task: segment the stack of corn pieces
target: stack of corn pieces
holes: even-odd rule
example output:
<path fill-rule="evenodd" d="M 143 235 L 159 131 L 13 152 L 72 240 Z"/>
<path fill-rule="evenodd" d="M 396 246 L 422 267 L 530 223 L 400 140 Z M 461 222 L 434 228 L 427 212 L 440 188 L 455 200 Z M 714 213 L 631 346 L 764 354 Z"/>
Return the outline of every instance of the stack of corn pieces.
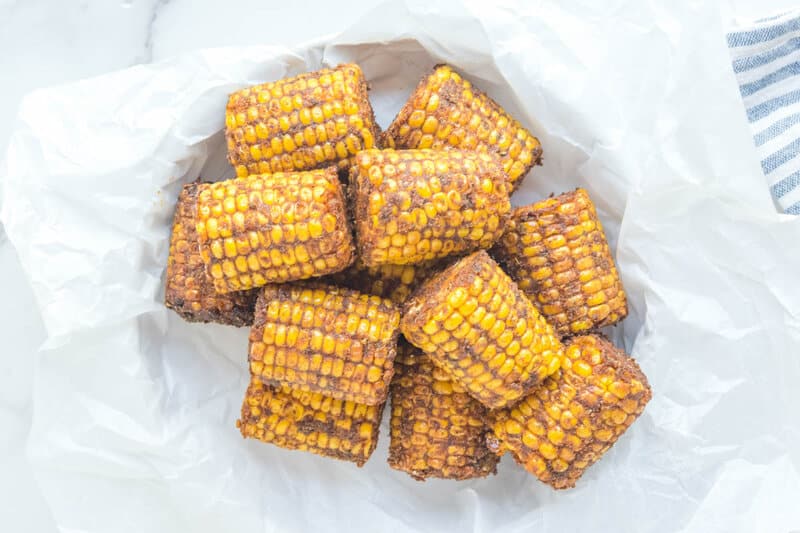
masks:
<path fill-rule="evenodd" d="M 183 187 L 175 214 L 167 269 L 166 305 L 187 320 L 250 327 L 248 359 L 251 377 L 237 425 L 243 436 L 364 465 L 375 449 L 384 405 L 391 395 L 389 465 L 421 480 L 432 477 L 462 480 L 494 474 L 499 457 L 507 451 L 529 472 L 556 489 L 570 487 L 622 434 L 642 412 L 651 395 L 647 380 L 635 361 L 596 331 L 627 316 L 626 296 L 593 202 L 582 188 L 513 210 L 509 197 L 542 156 L 540 142 L 500 106 L 448 66 L 440 65 L 422 80 L 387 130 L 380 133 L 369 101 L 367 83 L 358 65 L 349 64 L 247 88 L 231 95 L 226 112 L 227 155 L 238 177 L 213 183 L 194 182 Z"/>

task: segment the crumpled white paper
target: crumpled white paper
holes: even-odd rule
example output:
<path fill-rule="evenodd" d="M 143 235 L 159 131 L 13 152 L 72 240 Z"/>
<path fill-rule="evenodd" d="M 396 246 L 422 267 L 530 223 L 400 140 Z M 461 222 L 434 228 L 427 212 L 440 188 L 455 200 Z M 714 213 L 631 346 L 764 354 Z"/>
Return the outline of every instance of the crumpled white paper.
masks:
<path fill-rule="evenodd" d="M 776 214 L 762 179 L 725 50 L 718 16 L 706 3 L 615 1 L 573 3 L 545 0 L 525 6 L 390 1 L 340 33 L 295 51 L 277 48 L 235 48 L 211 50 L 34 93 L 24 100 L 8 154 L 2 219 L 32 283 L 50 338 L 37 357 L 33 424 L 28 449 L 39 483 L 62 532 L 372 531 L 495 532 L 548 531 L 744 531 L 786 532 L 800 527 L 800 219 Z M 650 379 L 655 396 L 639 421 L 571 491 L 553 492 L 505 458 L 496 477 L 468 482 L 416 481 L 386 466 L 387 428 L 373 457 L 364 468 L 241 439 L 234 425 L 247 381 L 247 330 L 185 323 L 162 307 L 164 269 L 174 201 L 181 184 L 200 175 L 211 180 L 230 175 L 221 134 L 226 95 L 241 87 L 344 61 L 361 63 L 372 84 L 372 98 L 381 125 L 386 126 L 420 77 L 437 62 L 450 62 L 504 105 L 542 140 L 546 157 L 513 199 L 518 204 L 579 185 L 587 188 L 601 211 L 630 299 L 630 316 L 612 335 L 636 357 Z"/>

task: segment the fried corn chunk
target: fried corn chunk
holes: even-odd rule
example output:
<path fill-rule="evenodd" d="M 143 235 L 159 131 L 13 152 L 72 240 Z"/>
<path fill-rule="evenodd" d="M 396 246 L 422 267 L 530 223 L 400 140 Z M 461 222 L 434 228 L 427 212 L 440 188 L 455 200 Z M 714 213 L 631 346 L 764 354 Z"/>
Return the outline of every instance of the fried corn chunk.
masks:
<path fill-rule="evenodd" d="M 407 299 L 419 284 L 439 270 L 443 269 L 449 262 L 449 258 L 421 263 L 403 265 L 383 264 L 371 267 L 365 265 L 358 258 L 354 265 L 343 271 L 328 276 L 325 280 L 332 284 L 356 290 L 363 293 L 370 294 L 389 299 L 394 303 L 400 305 Z"/>
<path fill-rule="evenodd" d="M 444 371 L 437 367 L 421 351 L 405 342 L 398 344 L 398 355 L 396 361 L 397 372 L 391 384 L 391 438 L 388 462 L 392 468 L 406 472 L 417 480 L 433 477 L 459 480 L 482 477 L 495 472 L 499 457 L 487 448 L 486 439 L 489 429 L 487 425 L 487 409 L 472 397 Z"/>
<path fill-rule="evenodd" d="M 545 378 L 557 370 L 564 349 L 553 329 L 513 282 L 483 250 L 464 258 L 422 284 L 404 306 L 401 330 L 406 339 L 426 352 L 436 364 L 450 373 L 471 395 L 490 408 L 500 408 L 523 397 Z"/>
<path fill-rule="evenodd" d="M 353 262 L 355 255 L 342 189 L 334 167 L 320 170 L 256 175 L 203 185 L 199 191 L 197 208 L 198 218 L 196 226 L 201 255 L 217 291 L 223 293 L 259 287 L 269 283 L 299 280 L 343 270 Z"/>
<path fill-rule="evenodd" d="M 236 326 L 252 325 L 257 292 L 251 291 L 218 294 L 208 276 L 200 253 L 195 225 L 196 219 L 196 201 L 199 181 L 184 186 L 179 196 L 174 216 L 167 265 L 165 300 L 166 307 L 172 309 L 188 322 L 213 322 Z"/>
<path fill-rule="evenodd" d="M 367 150 L 356 155 L 355 164 L 350 171 L 351 200 L 353 204 L 359 256 L 368 267 L 383 264 L 412 264 L 489 247 L 500 237 L 510 212 L 509 194 L 506 177 L 496 157 L 486 154 L 457 151 L 409 150 Z"/>
<path fill-rule="evenodd" d="M 249 357 L 251 373 L 271 385 L 285 384 L 295 389 L 321 393 L 330 397 L 370 405 L 382 403 L 386 398 L 393 373 L 400 312 L 390 301 L 355 291 L 326 285 L 297 283 L 265 286 L 258 298 L 254 323 L 250 335 Z"/>
<path fill-rule="evenodd" d="M 582 474 L 608 450 L 641 413 L 652 396 L 647 379 L 635 361 L 603 337 L 595 335 L 573 337 L 567 346 L 560 370 L 514 407 L 493 412 L 491 416 L 494 436 L 489 438 L 489 445 L 499 453 L 509 450 L 521 465 L 544 482 L 557 489 L 572 488 Z"/>
<path fill-rule="evenodd" d="M 266 384 L 256 377 L 252 377 L 241 410 L 241 419 L 236 423 L 243 437 L 256 439 L 288 449 L 308 451 L 320 455 L 353 462 L 361 466 L 369 459 L 377 443 L 383 405 L 370 406 L 332 398 L 316 393 L 293 390 L 286 386 L 274 387 Z"/>
<path fill-rule="evenodd" d="M 593 203 L 584 189 L 579 189 L 515 210 L 506 232 L 491 252 L 509 274 L 562 336 L 573 335 L 616 323 L 627 315 L 626 296 L 604 233 Z"/>
<path fill-rule="evenodd" d="M 358 151 L 375 147 L 375 141 L 379 132 L 367 94 L 367 85 L 361 69 L 356 64 L 344 64 L 332 69 L 325 69 L 244 89 L 231 95 L 226 108 L 226 136 L 228 147 L 228 158 L 240 178 L 248 175 L 320 168 L 331 165 L 349 166 L 349 159 Z"/>
<path fill-rule="evenodd" d="M 503 168 L 508 175 L 511 188 L 516 189 L 533 165 L 541 164 L 542 148 L 538 139 L 533 136 L 495 102 L 447 65 L 438 65 L 430 75 L 422 79 L 416 89 L 382 137 L 382 144 L 388 148 L 429 148 L 438 149 L 453 148 L 495 153 L 501 158 Z"/>

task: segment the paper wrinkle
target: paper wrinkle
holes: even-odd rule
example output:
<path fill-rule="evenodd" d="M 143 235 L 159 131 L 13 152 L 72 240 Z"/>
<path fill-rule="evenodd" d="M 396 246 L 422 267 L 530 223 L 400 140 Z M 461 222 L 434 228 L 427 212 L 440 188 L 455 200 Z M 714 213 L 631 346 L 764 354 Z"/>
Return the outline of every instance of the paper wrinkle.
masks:
<path fill-rule="evenodd" d="M 50 338 L 38 356 L 28 454 L 59 528 L 83 533 L 205 531 L 450 531 L 495 532 L 613 530 L 619 532 L 787 531 L 800 528 L 800 387 L 800 253 L 800 219 L 776 215 L 765 186 L 730 70 L 717 12 L 699 3 L 661 5 L 622 0 L 602 4 L 543 1 L 528 6 L 505 1 L 496 9 L 479 2 L 386 2 L 343 31 L 294 50 L 272 47 L 214 49 L 34 93 L 24 99 L 6 159 L 2 221 L 30 279 Z M 212 181 L 234 175 L 225 158 L 224 109 L 228 93 L 244 86 L 346 61 L 361 63 L 370 81 L 378 122 L 386 127 L 423 74 L 438 62 L 450 62 L 530 127 L 544 145 L 544 166 L 536 168 L 512 201 L 518 205 L 582 185 L 595 199 L 629 297 L 630 317 L 607 333 L 639 361 L 655 393 L 642 417 L 572 491 L 555 493 L 504 457 L 496 477 L 460 483 L 437 480 L 419 483 L 387 467 L 388 426 L 385 412 L 377 451 L 364 468 L 241 439 L 234 425 L 247 383 L 247 329 L 186 323 L 163 308 L 163 279 L 174 203 L 182 184 L 201 176 Z"/>

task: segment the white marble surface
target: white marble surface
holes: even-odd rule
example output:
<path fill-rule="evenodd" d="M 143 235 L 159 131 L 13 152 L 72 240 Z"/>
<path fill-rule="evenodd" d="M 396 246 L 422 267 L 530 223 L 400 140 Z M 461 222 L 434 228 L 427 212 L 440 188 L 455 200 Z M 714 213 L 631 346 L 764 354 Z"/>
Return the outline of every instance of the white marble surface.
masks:
<path fill-rule="evenodd" d="M 204 47 L 247 44 L 277 44 L 292 45 L 336 31 L 360 13 L 373 8 L 374 0 L 354 2 L 275 2 L 268 0 L 56 0 L 0 0 L 0 70 L 5 73 L 0 96 L 0 149 L 4 153 L 18 104 L 23 95 L 34 88 L 66 82 Z M 46 337 L 26 278 L 0 229 L 0 363 L 0 527 L 2 531 L 27 532 L 53 532 L 56 528 L 40 495 L 24 455 L 25 438 L 30 422 L 29 401 L 35 351 Z M 791 0 L 731 0 L 720 4 L 725 17 L 755 17 L 792 7 Z"/>

